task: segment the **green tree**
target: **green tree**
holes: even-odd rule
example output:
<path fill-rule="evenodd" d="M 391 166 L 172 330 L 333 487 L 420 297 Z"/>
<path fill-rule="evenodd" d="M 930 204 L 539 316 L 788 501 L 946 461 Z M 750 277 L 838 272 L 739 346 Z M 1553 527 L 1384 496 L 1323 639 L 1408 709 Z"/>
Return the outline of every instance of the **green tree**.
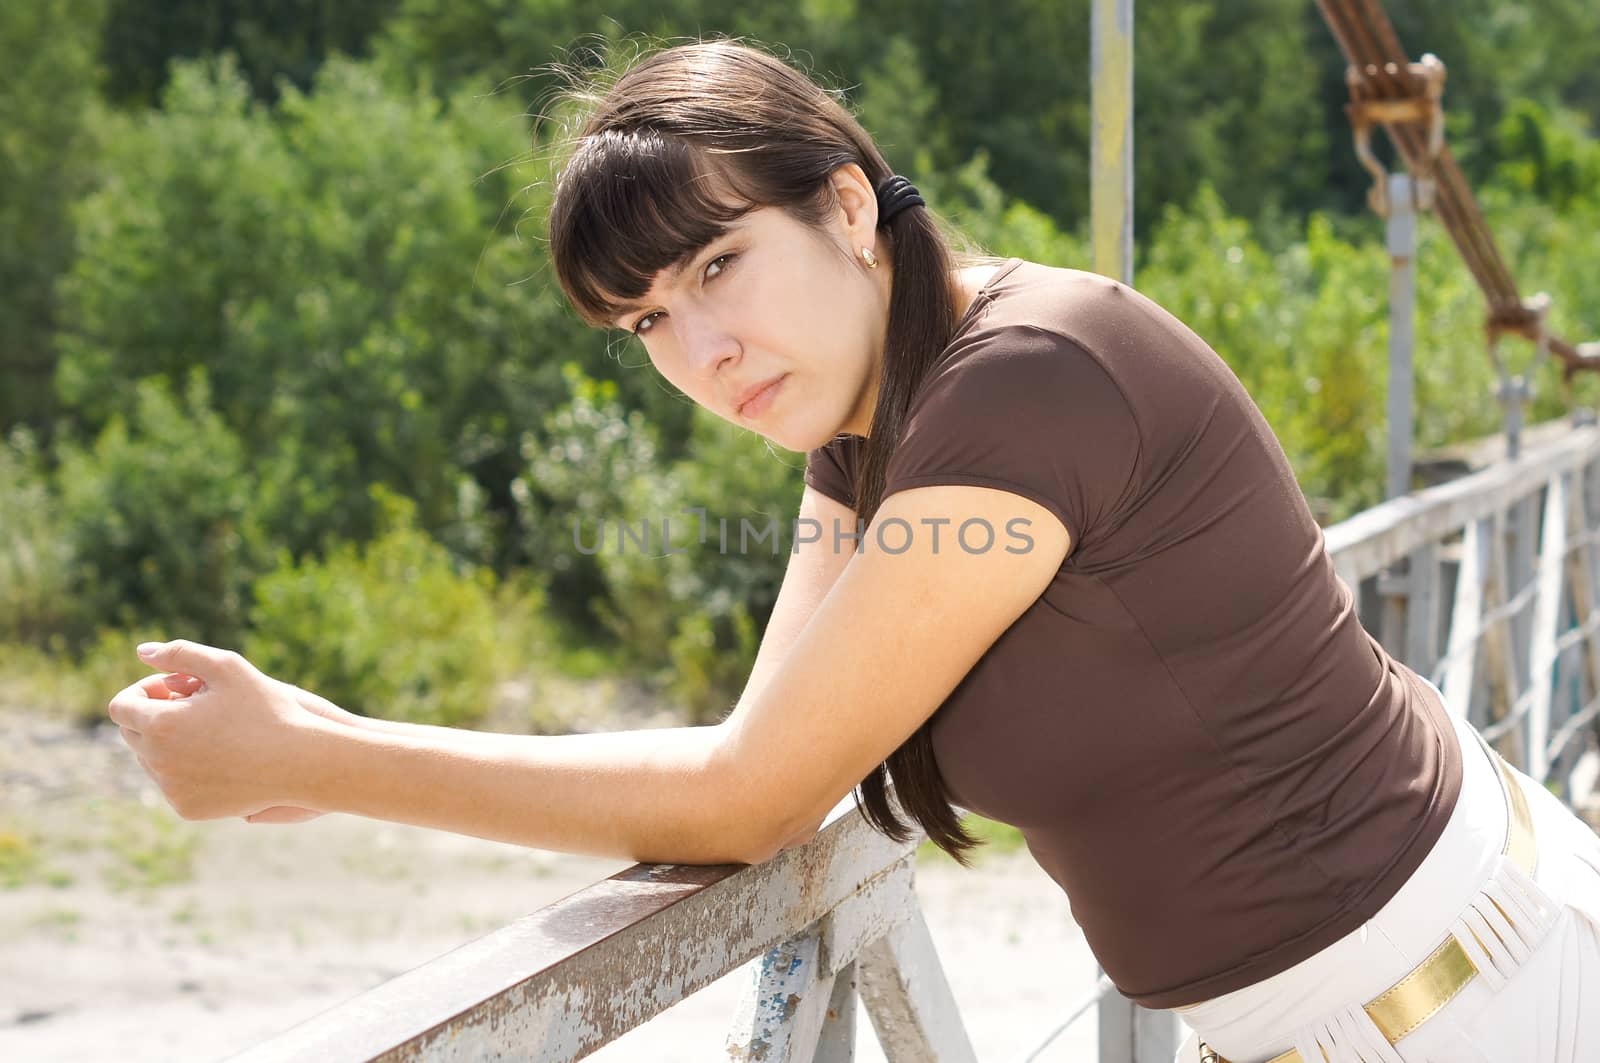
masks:
<path fill-rule="evenodd" d="M 175 379 L 195 365 L 207 366 L 215 406 L 268 476 L 262 493 L 272 537 L 298 553 L 332 538 L 365 538 L 375 526 L 367 485 L 380 482 L 415 499 L 425 527 L 446 528 L 462 522 L 462 500 L 476 482 L 489 503 L 508 507 L 518 437 L 562 391 L 552 349 L 606 363 L 604 338 L 582 331 L 548 284 L 524 284 L 540 263 L 514 231 L 515 165 L 522 121 L 499 101 L 392 94 L 369 68 L 343 60 L 325 65 L 310 96 L 289 88 L 273 111 L 255 102 L 232 62 L 179 65 L 159 111 L 123 119 L 107 151 L 105 183 L 79 205 L 80 252 L 61 288 L 65 312 L 57 384 L 64 405 L 80 429 L 93 434 L 127 403 L 136 382 L 153 377 Z"/>
<path fill-rule="evenodd" d="M 279 79 L 306 90 L 323 60 L 331 53 L 364 54 L 371 36 L 395 7 L 397 0 L 276 0 L 269 4 L 227 0 L 111 0 L 102 43 L 109 96 L 121 104 L 154 105 L 166 85 L 173 61 L 231 52 L 239 57 L 241 70 L 255 94 L 264 99 L 276 98 Z"/>
<path fill-rule="evenodd" d="M 73 245 L 68 206 L 89 184 L 95 94 L 100 78 L 94 59 L 103 5 L 96 0 L 72 3 L 0 3 L 0 66 L 7 74 L 0 82 L 0 284 L 0 433 L 19 422 L 48 430 L 53 407 L 50 383 L 55 363 L 51 340 L 60 312 L 52 287 L 67 267 Z"/>
<path fill-rule="evenodd" d="M 1495 132 L 1495 154 L 1502 160 L 1497 171 L 1498 181 L 1525 201 L 1540 202 L 1559 211 L 1593 205 L 1600 197 L 1600 141 L 1596 140 L 1587 120 L 1576 112 L 1564 109 L 1551 110 L 1533 99 L 1513 100 Z"/>
<path fill-rule="evenodd" d="M 745 35 L 772 45 L 852 100 L 879 94 L 866 123 L 883 137 L 890 157 L 919 180 L 985 153 L 1000 187 L 1073 228 L 1087 211 L 1089 84 L 1089 4 L 1046 0 L 1001 0 L 980 10 L 960 0 L 886 0 L 872 5 L 830 0 L 755 9 L 718 0 L 611 4 L 600 14 L 587 7 L 536 0 L 404 0 L 377 50 L 390 68 L 417 76 L 426 71 L 444 84 L 467 80 L 487 86 L 510 78 L 535 106 L 556 83 L 548 65 L 569 55 L 582 67 L 595 49 L 614 41 L 625 58 L 636 46 L 629 33 L 673 40 L 704 35 Z M 1320 198 L 1329 161 L 1328 108 L 1307 49 L 1333 47 L 1299 0 L 1246 0 L 1222 6 L 1205 0 L 1156 0 L 1136 7 L 1136 191 L 1140 229 L 1156 217 L 1161 204 L 1184 200 L 1205 180 L 1225 190 L 1231 208 L 1251 216 Z M 1336 157 L 1352 175 L 1360 174 L 1344 140 Z"/>

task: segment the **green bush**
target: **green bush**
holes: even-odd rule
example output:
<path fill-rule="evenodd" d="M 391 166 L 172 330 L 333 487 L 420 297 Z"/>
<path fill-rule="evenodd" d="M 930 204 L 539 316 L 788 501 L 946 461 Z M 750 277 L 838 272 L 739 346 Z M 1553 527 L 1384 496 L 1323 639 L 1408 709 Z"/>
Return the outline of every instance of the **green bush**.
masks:
<path fill-rule="evenodd" d="M 660 460 L 655 429 L 638 411 L 625 411 L 611 382 L 592 380 L 573 364 L 565 368 L 573 397 L 544 421 L 544 447 L 529 441 L 527 470 L 516 484 L 531 562 L 552 576 L 548 586 L 553 611 L 614 651 L 617 662 L 642 675 L 696 721 L 718 720 L 744 687 L 792 545 L 792 523 L 801 492 L 802 455 L 777 450 L 758 434 L 731 424 L 702 409 L 692 409 L 685 457 L 671 463 Z M 740 544 L 741 520 L 749 523 L 747 542 Z"/>
<path fill-rule="evenodd" d="M 645 548 L 629 538 L 620 550 L 614 520 L 609 523 L 604 548 L 596 557 L 604 574 L 607 592 L 602 609 L 606 624 L 635 666 L 653 674 L 659 687 L 697 723 L 720 719 L 743 690 L 793 546 L 793 523 L 802 489 L 803 455 L 778 449 L 759 435 L 697 408 L 687 456 L 667 467 L 651 470 L 623 486 L 620 517 L 639 539 L 649 529 Z"/>
<path fill-rule="evenodd" d="M 599 614 L 608 589 L 597 556 L 578 547 L 590 544 L 602 520 L 609 525 L 624 511 L 623 490 L 658 464 L 659 446 L 655 429 L 640 411 L 624 408 L 617 383 L 591 378 L 574 362 L 561 366 L 569 398 L 545 416 L 539 433 L 527 432 L 522 440 L 524 470 L 511 486 L 517 507 L 522 553 L 528 565 L 547 579 L 551 607 L 559 618 L 587 637 L 603 637 L 606 633 Z"/>
<path fill-rule="evenodd" d="M 250 584 L 271 562 L 256 519 L 253 473 L 240 440 L 212 407 L 206 374 L 196 368 L 180 396 L 161 378 L 135 383 L 129 412 L 115 414 L 91 446 L 62 445 L 58 479 L 65 538 L 74 559 L 72 597 L 96 619 L 95 627 L 166 627 L 173 636 L 223 644 L 237 640 L 244 629 Z"/>
<path fill-rule="evenodd" d="M 671 668 L 665 690 L 672 703 L 685 709 L 687 722 L 696 724 L 720 722 L 729 713 L 747 684 L 760 643 L 760 632 L 749 608 L 742 602 L 735 602 L 721 615 L 693 612 L 678 617 L 675 631 L 668 645 Z"/>
<path fill-rule="evenodd" d="M 385 514 L 381 534 L 364 547 L 343 543 L 323 559 L 295 564 L 283 554 L 279 567 L 256 584 L 253 626 L 243 651 L 263 672 L 313 691 L 354 712 L 377 717 L 452 726 L 476 724 L 489 712 L 496 685 L 544 655 L 535 620 L 543 602 L 539 590 L 499 585 L 488 569 L 458 566 L 446 550 L 416 526 L 414 504 L 381 488 L 373 489 L 374 504 Z"/>
<path fill-rule="evenodd" d="M 66 538 L 61 503 L 50 488 L 31 434 L 19 428 L 7 439 L 0 438 L 0 642 L 23 641 L 40 647 L 77 636 L 86 618 L 73 593 L 73 552 Z"/>

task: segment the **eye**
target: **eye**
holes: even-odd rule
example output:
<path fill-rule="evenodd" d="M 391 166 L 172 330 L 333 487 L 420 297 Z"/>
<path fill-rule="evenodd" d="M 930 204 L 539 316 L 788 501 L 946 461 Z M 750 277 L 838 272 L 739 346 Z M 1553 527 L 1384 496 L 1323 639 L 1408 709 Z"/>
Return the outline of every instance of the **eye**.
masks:
<path fill-rule="evenodd" d="M 738 252 L 729 252 L 720 255 L 708 262 L 704 272 L 704 279 L 709 280 L 721 274 L 737 256 Z M 636 336 L 642 336 L 653 328 L 653 319 L 663 312 L 657 311 L 643 316 L 629 330 Z"/>

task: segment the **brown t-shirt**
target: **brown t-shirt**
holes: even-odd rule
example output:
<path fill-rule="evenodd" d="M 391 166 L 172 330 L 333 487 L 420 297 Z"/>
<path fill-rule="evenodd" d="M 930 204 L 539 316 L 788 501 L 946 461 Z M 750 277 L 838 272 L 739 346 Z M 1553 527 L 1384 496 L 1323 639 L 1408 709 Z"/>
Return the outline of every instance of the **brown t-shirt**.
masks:
<path fill-rule="evenodd" d="M 1438 695 L 1362 629 L 1292 470 L 1270 427 L 1230 369 L 1194 332 L 1138 291 L 1097 275 L 1012 259 L 980 291 L 914 400 L 906 432 L 886 471 L 886 493 L 928 484 L 987 485 L 1033 498 L 1063 520 L 1074 545 L 1049 587 L 987 651 L 933 717 L 932 738 L 940 770 L 960 806 L 1020 828 L 1032 855 L 1063 888 L 1100 964 L 1122 992 L 1148 1007 L 1169 1008 L 1215 997 L 1284 970 L 1357 928 L 1381 908 L 1428 853 L 1454 807 L 1463 772 L 1459 753 Z M 845 434 L 808 454 L 805 482 L 849 506 L 865 440 Z"/>

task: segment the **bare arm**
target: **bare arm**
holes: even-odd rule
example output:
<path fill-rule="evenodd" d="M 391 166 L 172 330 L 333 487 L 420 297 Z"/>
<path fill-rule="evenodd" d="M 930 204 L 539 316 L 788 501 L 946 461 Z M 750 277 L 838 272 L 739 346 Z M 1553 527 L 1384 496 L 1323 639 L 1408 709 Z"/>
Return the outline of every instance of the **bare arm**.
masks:
<path fill-rule="evenodd" d="M 933 553 L 926 535 L 901 554 L 868 549 L 854 554 L 787 650 L 723 723 L 714 726 L 567 736 L 499 736 L 491 747 L 468 749 L 414 737 L 327 726 L 339 736 L 321 740 L 301 774 L 311 785 L 301 798 L 309 805 L 553 849 L 676 863 L 762 862 L 814 824 L 931 715 L 998 636 L 1048 587 L 1069 547 L 1067 532 L 1047 511 L 1027 498 L 987 488 L 936 486 L 901 492 L 887 500 L 879 513 L 925 529 L 924 519 L 982 517 L 1001 530 L 1014 518 L 1027 518 L 1033 546 L 1018 554 L 999 548 L 977 555 L 951 547 Z"/>
<path fill-rule="evenodd" d="M 814 520 L 821 531 L 816 543 L 797 544 L 788 563 L 782 584 L 749 677 L 732 715 L 766 689 L 808 622 L 845 569 L 853 551 L 852 541 L 837 533 L 853 534 L 856 530 L 857 512 L 808 486 L 804 490 L 798 513 L 800 521 Z M 801 845 L 814 836 L 826 815 L 826 811 L 780 840 L 781 849 Z"/>
<path fill-rule="evenodd" d="M 716 726 L 551 736 L 462 733 L 441 727 L 438 734 L 401 734 L 330 725 L 307 749 L 308 760 L 299 772 L 304 789 L 295 802 L 306 807 L 356 814 L 550 850 L 654 862 L 705 863 L 750 862 L 762 833 L 728 799 L 728 787 L 715 767 Z"/>
<path fill-rule="evenodd" d="M 930 520 L 983 518 L 998 530 L 1025 518 L 1032 541 L 1027 550 L 994 549 L 981 554 L 930 549 L 927 535 L 899 554 L 867 549 L 855 553 L 763 686 L 742 699 L 730 718 L 714 726 L 563 736 L 475 736 L 471 748 L 453 738 L 397 734 L 341 725 L 301 709 L 284 685 L 263 675 L 236 654 L 179 641 L 142 650 L 147 664 L 202 677 L 206 688 L 179 703 L 153 700 L 131 687 L 112 700 L 111 714 L 180 814 L 188 818 L 232 817 L 276 802 L 346 812 L 541 848 L 675 863 L 759 863 L 831 808 L 933 713 L 990 645 L 1049 585 L 1070 547 L 1066 529 L 1038 503 L 1002 490 L 940 485 L 899 492 L 884 503 L 878 516 L 925 530 Z"/>
<path fill-rule="evenodd" d="M 649 830 L 646 836 L 677 861 L 704 862 L 739 862 L 748 854 L 745 835 L 752 824 L 736 809 L 728 808 L 728 795 L 707 772 L 708 728 L 678 728 L 579 736 L 559 736 L 559 742 L 536 736 L 515 736 L 368 718 L 351 713 L 311 693 L 300 691 L 300 701 L 320 714 L 373 734 L 409 740 L 462 757 L 491 771 L 515 770 L 519 760 L 529 773 L 561 769 L 551 764 L 641 760 L 659 774 L 664 789 L 681 779 L 688 808 L 620 810 L 619 819 L 628 823 L 653 814 L 704 817 L 711 804 L 732 815 L 732 823 L 714 829 L 722 843 L 696 852 L 692 841 L 676 835 L 668 823 Z M 823 532 L 817 542 L 798 544 L 788 561 L 780 590 L 740 702 L 745 702 L 766 686 L 799 634 L 850 559 L 851 541 L 844 540 L 834 549 L 834 528 L 855 531 L 854 511 L 807 486 L 797 515 L 817 522 Z M 592 782 L 607 791 L 594 799 L 603 804 L 615 800 L 615 788 L 626 788 L 631 778 L 643 792 L 652 788 L 633 771 L 621 778 L 604 772 L 578 780 L 577 786 Z M 388 815 L 398 794 L 361 794 L 362 806 L 336 809 L 367 815 Z M 363 758 L 417 755 L 400 745 L 380 741 L 359 746 Z M 582 837 L 548 840 L 541 847 L 577 852 Z M 592 851 L 615 856 L 626 843 L 618 833 Z M 420 825 L 447 826 L 458 817 L 451 809 L 437 807 L 437 821 Z M 637 860 L 667 859 L 653 849 L 635 849 L 626 855 Z M 815 834 L 818 822 L 788 838 L 796 844 Z M 421 802 L 434 806 L 440 798 L 419 793 Z M 760 829 L 758 850 L 766 845 L 766 830 Z M 516 835 L 518 828 L 509 822 L 502 830 Z M 411 816 L 425 816 L 428 810 L 418 807 Z M 500 840 L 522 841 L 496 833 Z"/>
<path fill-rule="evenodd" d="M 787 564 L 784 577 L 748 680 L 739 700 L 741 705 L 764 688 L 789 652 L 812 615 L 830 591 L 850 559 L 852 549 L 851 540 L 842 540 L 837 551 L 834 547 L 834 529 L 855 533 L 856 512 L 807 485 L 797 514 L 800 521 L 814 520 L 821 527 L 821 537 L 817 542 L 798 544 Z"/>

